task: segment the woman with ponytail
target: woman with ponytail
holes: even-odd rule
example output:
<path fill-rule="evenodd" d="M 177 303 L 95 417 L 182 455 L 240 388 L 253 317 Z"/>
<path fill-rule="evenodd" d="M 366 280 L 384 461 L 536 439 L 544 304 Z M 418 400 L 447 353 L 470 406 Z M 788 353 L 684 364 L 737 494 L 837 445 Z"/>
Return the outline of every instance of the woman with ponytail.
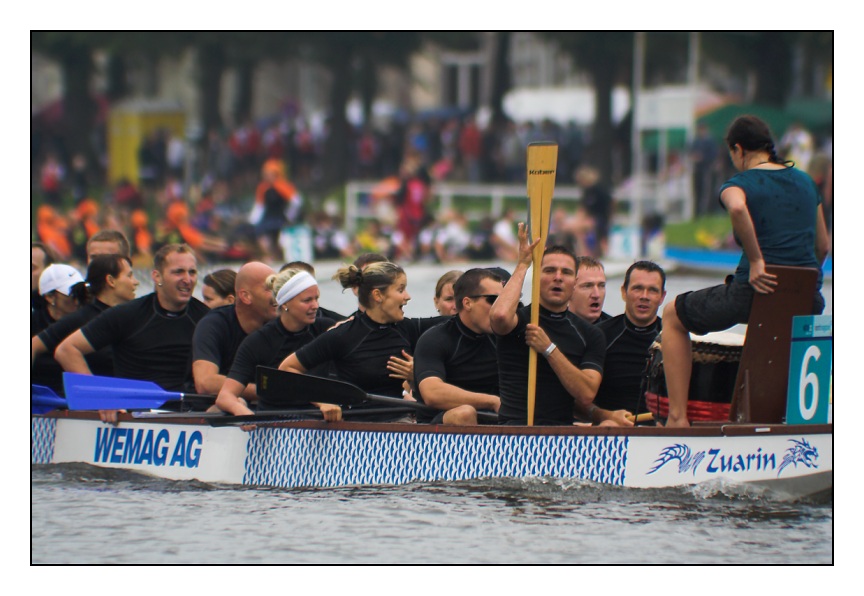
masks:
<path fill-rule="evenodd" d="M 401 266 L 391 262 L 375 262 L 362 269 L 353 264 L 340 268 L 334 276 L 344 288 L 356 288 L 360 309 L 351 318 L 288 356 L 278 368 L 301 374 L 330 362 L 338 379 L 358 385 L 368 393 L 402 398 L 404 374 L 392 369 L 391 358 L 404 358 L 413 352 L 420 335 L 427 329 L 450 318 L 434 317 L 418 319 L 405 318 L 403 310 L 411 297 L 407 290 L 407 276 Z M 371 421 L 406 421 L 404 415 L 392 415 L 366 418 Z"/>
<path fill-rule="evenodd" d="M 821 267 L 830 247 L 821 198 L 812 179 L 804 172 L 777 156 L 771 131 L 764 122 L 753 116 L 741 116 L 730 125 L 726 138 L 730 159 L 738 173 L 721 186 L 719 196 L 721 204 L 729 213 L 736 241 L 744 250 L 734 275 L 730 275 L 725 284 L 680 295 L 665 307 L 663 314 L 662 349 L 669 400 L 668 427 L 689 427 L 686 415 L 692 363 L 690 332 L 701 335 L 748 322 L 754 293 L 770 294 L 777 289 L 776 276 L 766 272 L 767 264 L 814 268 L 820 270 L 813 305 L 813 314 L 821 314 L 825 304 L 821 294 L 822 276 Z"/>
<path fill-rule="evenodd" d="M 53 265 L 46 270 L 40 280 L 40 287 L 45 289 L 54 288 L 44 296 L 56 321 L 31 339 L 31 383 L 49 387 L 62 396 L 62 368 L 53 358 L 54 350 L 66 337 L 109 308 L 133 299 L 139 282 L 134 276 L 130 257 L 113 254 L 109 255 L 94 255 L 88 265 L 87 279 L 83 280 L 75 270 L 66 265 Z M 107 348 L 88 355 L 87 360 L 94 374 L 106 376 L 113 376 L 113 365 L 111 349 Z M 60 267 L 65 269 L 48 272 L 53 267 Z"/>

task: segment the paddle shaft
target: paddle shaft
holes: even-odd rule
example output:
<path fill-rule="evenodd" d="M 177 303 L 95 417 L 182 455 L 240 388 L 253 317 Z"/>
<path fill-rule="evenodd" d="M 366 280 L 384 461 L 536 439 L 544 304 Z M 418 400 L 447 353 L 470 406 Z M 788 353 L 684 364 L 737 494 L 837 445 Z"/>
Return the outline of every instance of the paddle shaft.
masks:
<path fill-rule="evenodd" d="M 257 423 L 295 421 L 313 419 L 320 420 L 324 417 L 319 409 L 288 409 L 262 412 L 251 415 L 225 416 L 209 418 L 208 422 L 212 427 L 239 426 Z M 373 415 L 390 414 L 409 414 L 415 411 L 411 408 L 399 407 L 391 408 L 361 409 L 343 409 L 342 414 L 343 420 L 360 419 Z"/>
<path fill-rule="evenodd" d="M 395 406 L 399 405 L 417 411 L 435 415 L 443 411 L 423 403 L 410 401 L 399 398 L 370 394 L 366 394 L 366 400 L 370 403 L 376 403 L 382 405 Z M 497 423 L 499 418 L 496 413 L 481 411 L 477 410 L 477 414 L 478 422 Z"/>
<path fill-rule="evenodd" d="M 260 403 L 265 403 L 273 409 L 288 406 L 301 406 L 311 402 L 336 404 L 342 406 L 352 405 L 357 406 L 375 404 L 392 407 L 400 407 L 435 415 L 442 411 L 429 405 L 400 398 L 366 393 L 363 389 L 351 383 L 339 380 L 289 372 L 259 365 L 256 372 L 257 388 Z M 478 421 L 497 424 L 497 414 L 491 412 L 477 411 Z M 380 411 L 380 408 L 369 408 L 370 412 Z"/>
<path fill-rule="evenodd" d="M 536 326 L 539 322 L 540 294 L 540 275 L 541 263 L 549 230 L 552 198 L 554 188 L 558 149 L 557 144 L 549 142 L 529 143 L 527 150 L 527 189 L 529 204 L 529 228 L 531 242 L 540 237 L 540 241 L 534 249 L 532 265 L 532 285 L 530 323 Z M 527 407 L 527 425 L 533 427 L 536 398 L 537 352 L 529 349 Z"/>

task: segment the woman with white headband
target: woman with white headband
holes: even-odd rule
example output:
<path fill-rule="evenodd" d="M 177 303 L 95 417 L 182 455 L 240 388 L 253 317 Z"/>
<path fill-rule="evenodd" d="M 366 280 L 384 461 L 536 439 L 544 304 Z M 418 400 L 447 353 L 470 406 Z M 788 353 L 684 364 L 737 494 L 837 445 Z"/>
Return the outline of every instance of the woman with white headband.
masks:
<path fill-rule="evenodd" d="M 316 318 L 320 293 L 318 285 L 314 277 L 307 272 L 296 269 L 287 269 L 267 278 L 266 283 L 273 293 L 278 307 L 278 317 L 252 333 L 241 343 L 237 351 L 230 371 L 217 397 L 216 407 L 232 415 L 248 415 L 253 413 L 241 395 L 247 384 L 254 383 L 257 365 L 277 367 L 285 357 L 323 333 L 336 323 L 328 318 Z M 334 421 L 341 419 L 341 408 L 330 404 L 319 404 L 325 420 Z M 326 376 L 327 366 L 313 373 Z"/>

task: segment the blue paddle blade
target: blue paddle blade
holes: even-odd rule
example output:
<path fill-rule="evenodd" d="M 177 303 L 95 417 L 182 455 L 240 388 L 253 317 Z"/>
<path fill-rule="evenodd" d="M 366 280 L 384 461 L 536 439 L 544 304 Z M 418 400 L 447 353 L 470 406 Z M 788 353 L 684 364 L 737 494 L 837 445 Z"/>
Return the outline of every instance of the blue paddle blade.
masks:
<path fill-rule="evenodd" d="M 57 395 L 51 388 L 39 385 L 31 385 L 31 414 L 43 414 L 59 408 L 68 408 L 67 400 Z"/>
<path fill-rule="evenodd" d="M 146 409 L 158 408 L 168 401 L 181 400 L 183 396 L 181 393 L 165 391 L 154 382 L 64 372 L 63 377 L 66 396 L 70 410 Z"/>

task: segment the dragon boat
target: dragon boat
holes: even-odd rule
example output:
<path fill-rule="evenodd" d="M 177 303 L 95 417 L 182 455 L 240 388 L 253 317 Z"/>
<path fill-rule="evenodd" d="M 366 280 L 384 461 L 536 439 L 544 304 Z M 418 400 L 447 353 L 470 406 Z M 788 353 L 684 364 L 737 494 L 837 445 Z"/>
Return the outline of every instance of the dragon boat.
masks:
<path fill-rule="evenodd" d="M 429 408 L 421 404 L 410 406 L 403 400 L 370 395 L 347 383 L 258 367 L 259 408 L 254 416 L 235 416 L 187 410 L 201 397 L 157 391 L 155 396 L 138 386 L 132 391 L 120 381 L 67 373 L 66 399 L 47 396 L 31 415 L 31 461 L 34 465 L 76 463 L 135 471 L 173 480 L 195 480 L 209 483 L 285 487 L 333 487 L 461 480 L 494 477 L 542 477 L 581 480 L 640 490 L 705 484 L 759 491 L 784 500 L 833 492 L 833 431 L 830 402 L 832 316 L 804 316 L 815 280 L 815 270 L 771 268 L 783 278 L 778 293 L 756 296 L 745 339 L 740 346 L 726 340 L 693 353 L 720 354 L 723 365 L 711 374 L 694 374 L 691 386 L 691 427 L 502 426 L 492 424 L 464 427 L 363 421 L 369 402 L 393 409 Z M 659 419 L 663 416 L 662 360 L 657 349 L 646 366 L 646 402 Z M 309 400 L 343 404 L 343 422 L 313 421 Z M 726 403 L 704 394 L 705 376 L 720 378 Z M 100 421 L 97 409 L 127 408 L 115 426 Z M 86 377 L 83 392 L 91 401 L 72 391 L 77 377 Z M 166 411 L 173 399 L 181 411 Z M 739 359 L 733 370 L 726 370 L 730 359 Z"/>
<path fill-rule="evenodd" d="M 56 411 L 31 417 L 31 460 L 33 464 L 86 463 L 96 466 L 125 469 L 174 480 L 196 480 L 209 483 L 284 487 L 333 487 L 458 480 L 491 477 L 530 477 L 571 478 L 624 487 L 639 488 L 672 487 L 708 483 L 763 491 L 784 500 L 817 495 L 833 489 L 832 425 L 695 424 L 690 429 L 668 429 L 660 427 L 502 427 L 489 425 L 458 427 L 353 421 L 330 423 L 310 420 L 257 422 L 255 430 L 245 431 L 238 426 L 226 425 L 226 415 L 125 414 L 116 426 L 103 424 L 94 412 Z"/>

